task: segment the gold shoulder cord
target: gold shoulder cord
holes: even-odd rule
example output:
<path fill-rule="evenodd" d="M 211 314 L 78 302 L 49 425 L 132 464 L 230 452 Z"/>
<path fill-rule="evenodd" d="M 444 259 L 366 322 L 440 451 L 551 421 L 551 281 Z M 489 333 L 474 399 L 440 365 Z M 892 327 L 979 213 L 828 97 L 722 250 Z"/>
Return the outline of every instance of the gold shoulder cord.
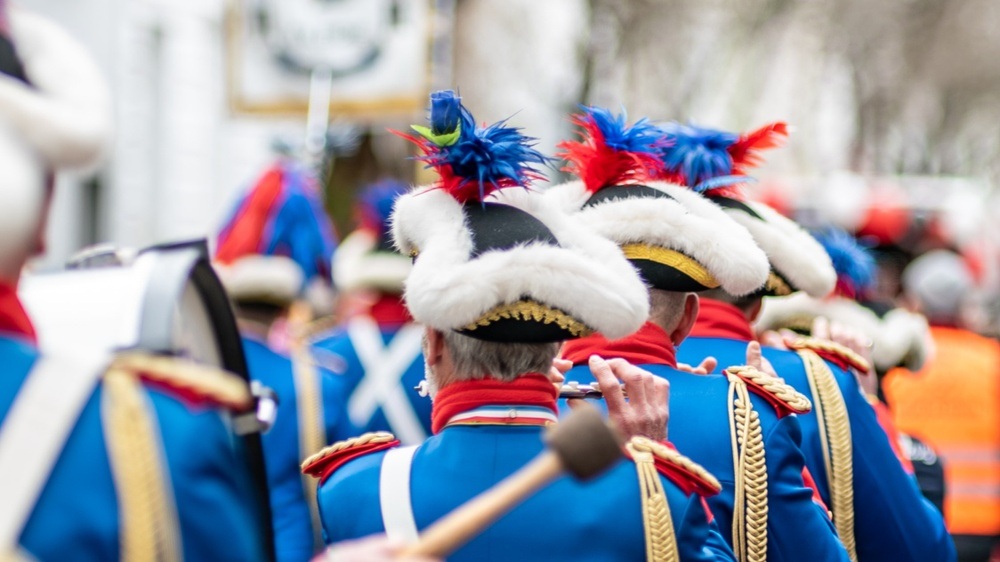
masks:
<path fill-rule="evenodd" d="M 767 528 L 768 518 L 767 473 L 764 444 L 758 413 L 753 409 L 746 383 L 735 374 L 727 372 L 729 387 L 728 399 L 733 405 L 729 412 L 735 480 L 734 505 L 732 529 L 734 550 L 738 560 L 742 562 L 765 562 L 767 558 Z"/>
<path fill-rule="evenodd" d="M 326 443 L 324 416 L 321 392 L 321 383 L 314 360 L 309 351 L 304 332 L 311 315 L 308 303 L 296 302 L 289 314 L 289 327 L 291 331 L 290 350 L 298 411 L 298 416 L 300 463 L 324 447 Z M 319 551 L 323 546 L 317 500 L 317 480 L 301 474 L 304 490 L 311 517 L 315 551 Z"/>
<path fill-rule="evenodd" d="M 326 425 L 324 421 L 322 392 L 319 374 L 316 370 L 316 363 L 309 351 L 305 331 L 311 315 L 308 303 L 299 301 L 293 304 L 289 316 L 289 327 L 292 332 L 289 345 L 292 362 L 292 374 L 295 385 L 295 398 L 299 411 L 299 463 L 326 446 Z M 309 515 L 312 520 L 313 540 L 314 551 L 318 552 L 323 546 L 323 537 L 319 517 L 319 507 L 317 503 L 317 480 L 302 473 L 302 483 L 306 496 L 306 502 L 309 506 Z"/>
<path fill-rule="evenodd" d="M 851 432 L 845 402 L 831 370 L 817 353 L 807 349 L 796 351 L 804 362 L 811 391 L 814 397 L 816 418 L 818 422 L 831 500 L 834 524 L 852 562 L 857 561 L 854 527 L 853 457 Z"/>
<path fill-rule="evenodd" d="M 636 465 L 640 487 L 646 543 L 647 562 L 679 562 L 679 555 L 669 508 L 652 452 L 640 443 L 631 442 L 625 445 Z"/>
<path fill-rule="evenodd" d="M 118 365 L 113 365 L 103 377 L 102 418 L 108 453 L 118 495 L 120 530 L 120 559 L 132 561 L 176 561 L 182 559 L 178 550 L 181 543 L 176 512 L 159 440 L 159 432 L 149 404 L 145 388 L 135 373 Z"/>

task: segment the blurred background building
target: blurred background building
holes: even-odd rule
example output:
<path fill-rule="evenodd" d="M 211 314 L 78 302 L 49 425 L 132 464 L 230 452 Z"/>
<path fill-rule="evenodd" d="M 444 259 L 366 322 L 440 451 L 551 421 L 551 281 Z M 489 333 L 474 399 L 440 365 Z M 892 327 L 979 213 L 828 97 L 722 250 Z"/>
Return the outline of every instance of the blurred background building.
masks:
<path fill-rule="evenodd" d="M 746 0 L 545 0 L 339 0 L 19 0 L 19 4 L 58 19 L 96 53 L 112 83 L 117 103 L 117 140 L 105 166 L 92 177 L 61 178 L 60 182 L 83 182 L 84 189 L 59 189 L 48 254 L 39 266 L 55 266 L 83 245 L 103 240 L 131 246 L 213 234 L 237 195 L 274 157 L 276 148 L 298 154 L 316 150 L 317 129 L 306 135 L 309 93 L 332 99 L 324 162 L 328 208 L 342 230 L 348 228 L 350 195 L 362 183 L 387 174 L 412 180 L 415 170 L 404 142 L 385 131 L 421 120 L 425 93 L 433 87 L 457 87 L 477 116 L 487 121 L 506 117 L 535 136 L 547 152 L 570 131 L 565 116 L 578 102 L 626 107 L 633 116 L 694 121 L 708 126 L 745 130 L 771 120 L 786 120 L 794 128 L 791 140 L 758 175 L 757 195 L 806 221 L 830 220 L 851 229 L 866 231 L 883 243 L 928 244 L 950 245 L 973 257 L 988 283 L 995 286 L 1000 207 L 994 188 L 1000 175 L 999 95 L 1000 5 L 990 0 L 906 0 L 897 2 Z M 322 67 L 332 78 L 310 89 L 310 71 Z M 326 120 L 314 103 L 314 123 Z"/>

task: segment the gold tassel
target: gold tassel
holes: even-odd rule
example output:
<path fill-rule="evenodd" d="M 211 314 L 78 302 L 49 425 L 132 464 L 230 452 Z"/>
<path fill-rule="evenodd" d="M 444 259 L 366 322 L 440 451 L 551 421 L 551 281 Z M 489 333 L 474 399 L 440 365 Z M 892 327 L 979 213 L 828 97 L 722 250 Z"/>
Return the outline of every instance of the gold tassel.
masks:
<path fill-rule="evenodd" d="M 765 562 L 767 558 L 767 533 L 768 511 L 766 458 L 758 412 L 754 411 L 745 382 L 733 373 L 726 373 L 730 382 L 728 399 L 734 404 L 729 413 L 735 480 L 734 505 L 732 529 L 734 550 L 737 557 L 741 562 Z"/>
<path fill-rule="evenodd" d="M 165 470 L 158 430 L 149 405 L 147 394 L 140 380 L 130 372 L 113 366 L 104 376 L 102 409 L 107 448 L 118 495 L 120 530 L 120 559 L 128 561 L 180 561 L 179 547 L 180 543 L 177 516 Z"/>
<path fill-rule="evenodd" d="M 834 524 L 852 562 L 857 562 L 856 545 L 854 530 L 853 447 L 850 425 L 845 402 L 831 370 L 818 354 L 811 350 L 803 349 L 797 352 L 805 364 L 807 377 L 813 394 L 831 500 Z"/>
<path fill-rule="evenodd" d="M 290 350 L 298 411 L 299 441 L 300 453 L 298 460 L 300 463 L 323 448 L 326 444 L 325 427 L 320 377 L 313 358 L 309 352 L 304 330 L 309 325 L 311 313 L 308 304 L 300 301 L 293 304 L 289 314 Z M 309 508 L 314 539 L 314 550 L 319 551 L 323 545 L 317 499 L 317 480 L 302 474 L 302 483 L 307 504 Z"/>
<path fill-rule="evenodd" d="M 667 499 L 656 469 L 653 453 L 631 442 L 625 445 L 636 465 L 640 489 L 646 540 L 647 562 L 675 562 L 680 560 Z"/>

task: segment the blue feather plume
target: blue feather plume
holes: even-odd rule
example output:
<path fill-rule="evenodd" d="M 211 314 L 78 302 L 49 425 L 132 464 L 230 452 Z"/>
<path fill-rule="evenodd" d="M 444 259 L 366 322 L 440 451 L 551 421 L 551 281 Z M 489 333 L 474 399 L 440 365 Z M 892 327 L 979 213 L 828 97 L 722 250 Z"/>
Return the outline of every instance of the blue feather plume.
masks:
<path fill-rule="evenodd" d="M 432 93 L 430 122 L 432 128 L 414 127 L 421 137 L 404 136 L 418 145 L 425 154 L 418 158 L 440 173 L 440 186 L 461 202 L 482 201 L 494 190 L 515 186 L 525 186 L 542 177 L 537 167 L 546 165 L 549 160 L 533 147 L 536 140 L 522 134 L 519 128 L 509 127 L 506 120 L 484 127 L 477 127 L 473 116 L 460 102 L 460 98 L 450 91 Z"/>
<path fill-rule="evenodd" d="M 842 229 L 830 226 L 814 233 L 814 237 L 819 241 L 831 258 L 838 277 L 837 291 L 853 299 L 864 295 L 873 289 L 876 281 L 877 267 L 874 258 L 868 249 L 860 244 L 853 236 Z"/>
<path fill-rule="evenodd" d="M 661 126 L 662 132 L 670 142 L 670 146 L 661 149 L 661 155 L 668 172 L 675 177 L 681 179 L 697 191 L 701 192 L 721 186 L 705 182 L 733 175 L 733 161 L 728 149 L 739 140 L 739 135 L 733 133 L 671 122 Z M 741 177 L 739 181 L 724 184 L 729 185 L 745 181 L 745 177 Z"/>
<path fill-rule="evenodd" d="M 663 131 L 646 118 L 642 118 L 631 126 L 627 126 L 627 113 L 623 110 L 616 115 L 606 108 L 590 106 L 580 106 L 587 116 L 591 119 L 603 136 L 605 144 L 610 148 L 619 151 L 655 154 L 658 150 L 666 148 Z"/>

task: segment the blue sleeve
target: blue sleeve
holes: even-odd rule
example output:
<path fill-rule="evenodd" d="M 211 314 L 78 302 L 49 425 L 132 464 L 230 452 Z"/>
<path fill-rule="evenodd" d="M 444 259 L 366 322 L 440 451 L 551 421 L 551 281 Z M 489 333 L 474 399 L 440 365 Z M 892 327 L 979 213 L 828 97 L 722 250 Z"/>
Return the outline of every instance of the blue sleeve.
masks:
<path fill-rule="evenodd" d="M 802 476 L 804 464 L 804 458 L 799 448 L 801 433 L 797 418 L 792 414 L 777 421 L 765 438 L 768 485 L 768 558 L 769 562 L 806 560 L 815 561 L 847 561 L 848 557 L 827 514 L 812 500 L 812 491 L 805 486 Z"/>
<path fill-rule="evenodd" d="M 878 422 L 874 411 L 862 395 L 853 376 L 832 366 L 838 380 L 849 415 L 853 445 L 855 525 L 857 553 L 860 560 L 931 562 L 945 562 L 957 560 L 956 550 L 939 511 L 922 496 L 914 481 L 903 469 L 891 448 L 887 436 Z"/>
<path fill-rule="evenodd" d="M 175 497 L 183 544 L 183 552 L 185 560 L 251 561 L 264 559 L 255 508 L 252 504 L 249 479 L 231 444 L 232 436 L 216 411 L 189 412 L 185 406 L 173 400 L 163 399 L 154 394 L 153 400 L 157 407 Z"/>
<path fill-rule="evenodd" d="M 680 559 L 685 562 L 718 561 L 735 561 L 735 555 L 730 547 L 721 534 L 719 529 L 714 520 L 710 522 L 707 516 L 706 508 L 700 496 L 692 495 L 683 516 L 683 520 L 678 523 L 675 531 Z"/>

